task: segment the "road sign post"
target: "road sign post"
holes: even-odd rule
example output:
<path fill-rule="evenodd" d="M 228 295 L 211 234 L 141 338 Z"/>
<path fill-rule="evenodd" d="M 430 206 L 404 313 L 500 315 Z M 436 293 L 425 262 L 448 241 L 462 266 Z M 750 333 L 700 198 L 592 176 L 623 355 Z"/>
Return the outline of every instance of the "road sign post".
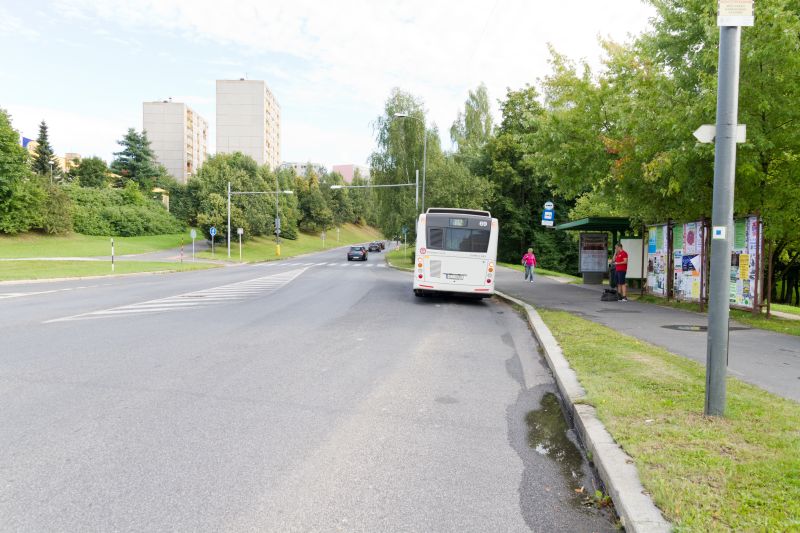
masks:
<path fill-rule="evenodd" d="M 214 257 L 214 252 L 215 236 L 217 233 L 217 231 L 215 227 L 211 227 L 209 231 L 212 238 L 212 257 Z"/>
<path fill-rule="evenodd" d="M 542 215 L 541 224 L 549 227 L 553 227 L 554 223 L 554 204 L 548 201 L 544 205 L 544 209 Z"/>
<path fill-rule="evenodd" d="M 192 229 L 190 232 L 190 236 L 192 240 L 192 262 L 196 261 L 195 260 L 195 241 L 197 234 L 196 230 Z"/>
<path fill-rule="evenodd" d="M 322 231 L 321 235 L 323 248 L 325 248 L 326 231 Z"/>
<path fill-rule="evenodd" d="M 242 227 L 237 229 L 237 233 L 239 240 L 239 250 L 240 262 L 242 262 L 242 236 L 244 231 Z"/>
<path fill-rule="evenodd" d="M 753 3 L 746 0 L 720 0 L 718 22 L 720 33 L 718 77 L 718 96 L 716 113 L 714 181 L 713 192 L 711 254 L 705 402 L 704 413 L 711 416 L 724 416 L 726 400 L 726 382 L 729 336 L 729 299 L 731 240 L 733 233 L 733 207 L 736 158 L 741 27 L 753 25 Z"/>
<path fill-rule="evenodd" d="M 113 273 L 115 271 L 115 267 L 114 254 L 115 256 L 114 247 L 114 240 L 115 239 L 111 238 L 111 269 Z"/>

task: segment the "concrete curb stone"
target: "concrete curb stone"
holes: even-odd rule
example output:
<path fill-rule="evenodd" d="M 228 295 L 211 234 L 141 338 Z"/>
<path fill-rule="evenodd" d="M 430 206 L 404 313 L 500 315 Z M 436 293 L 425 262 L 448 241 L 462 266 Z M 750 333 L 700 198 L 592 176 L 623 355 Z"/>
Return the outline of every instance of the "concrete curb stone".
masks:
<path fill-rule="evenodd" d="M 525 309 L 527 317 L 555 379 L 572 423 L 591 456 L 597 470 L 614 504 L 623 526 L 628 532 L 655 533 L 668 532 L 672 530 L 671 524 L 664 518 L 643 487 L 633 460 L 616 442 L 597 417 L 594 407 L 580 402 L 586 398 L 586 393 L 551 332 L 534 308 L 529 304 L 495 290 L 496 295 Z"/>

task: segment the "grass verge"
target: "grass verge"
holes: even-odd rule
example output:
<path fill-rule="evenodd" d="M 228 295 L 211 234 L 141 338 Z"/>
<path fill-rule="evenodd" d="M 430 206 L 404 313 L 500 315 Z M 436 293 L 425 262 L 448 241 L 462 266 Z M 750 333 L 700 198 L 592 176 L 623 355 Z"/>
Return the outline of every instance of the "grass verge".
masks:
<path fill-rule="evenodd" d="M 0 235 L 0 258 L 70 257 L 82 257 L 111 256 L 110 237 L 84 235 L 75 233 L 63 236 L 50 236 L 39 234 L 30 233 L 15 236 Z M 182 242 L 192 244 L 187 230 L 187 233 L 136 237 L 114 237 L 115 255 L 138 254 L 179 247 Z"/>
<path fill-rule="evenodd" d="M 297 240 L 281 239 L 281 255 L 277 257 L 275 237 L 254 237 L 242 243 L 242 261 L 247 262 L 270 261 L 329 249 L 352 244 L 360 244 L 382 239 L 380 232 L 376 228 L 346 224 L 340 228 L 338 242 L 336 230 L 328 230 L 326 234 L 325 247 L 319 234 L 312 235 L 300 233 Z M 218 243 L 213 257 L 210 251 L 205 251 L 197 254 L 197 258 L 208 259 L 227 259 L 227 245 Z M 234 234 L 231 246 L 231 260 L 240 261 L 238 240 Z M 342 252 L 342 259 L 346 254 Z"/>
<path fill-rule="evenodd" d="M 401 245 L 401 249 L 391 251 L 386 253 L 385 257 L 390 266 L 401 270 L 414 271 L 414 249 L 410 248 L 404 252 Z"/>
<path fill-rule="evenodd" d="M 596 407 L 598 415 L 618 443 L 634 458 L 644 485 L 652 495 L 656 504 L 679 531 L 800 531 L 800 427 L 800 405 L 733 378 L 727 381 L 727 409 L 725 418 L 707 418 L 703 416 L 705 382 L 703 367 L 697 363 L 565 312 L 540 310 L 540 314 L 551 330 L 587 392 L 587 402 Z"/>
<path fill-rule="evenodd" d="M 569 279 L 571 284 L 572 283 L 582 282 L 582 278 L 568 274 L 550 270 L 536 267 L 534 271 L 534 275 L 543 275 Z M 509 268 L 522 272 L 524 272 L 524 267 L 520 264 L 516 264 L 503 262 L 499 262 L 500 265 Z"/>
<path fill-rule="evenodd" d="M 771 310 L 778 311 L 800 316 L 800 307 L 795 306 L 791 305 L 783 304 L 771 303 Z"/>
<path fill-rule="evenodd" d="M 160 271 L 178 272 L 205 269 L 217 266 L 212 264 L 187 262 L 181 263 L 151 262 L 142 262 L 132 261 L 116 262 L 114 272 L 111 271 L 110 262 L 102 261 L 49 261 L 22 260 L 18 261 L 0 261 L 0 281 L 27 280 L 97 276 Z"/>
<path fill-rule="evenodd" d="M 754 315 L 750 312 L 737 309 L 730 309 L 730 318 L 750 327 L 791 335 L 800 336 L 800 321 L 796 320 L 786 319 L 774 316 L 767 318 L 765 314 L 758 315 Z M 666 299 L 647 294 L 643 295 L 636 295 L 635 292 L 630 292 L 628 297 L 642 302 L 691 311 L 695 312 L 699 312 L 699 304 L 686 302 L 672 301 L 667 301 Z"/>

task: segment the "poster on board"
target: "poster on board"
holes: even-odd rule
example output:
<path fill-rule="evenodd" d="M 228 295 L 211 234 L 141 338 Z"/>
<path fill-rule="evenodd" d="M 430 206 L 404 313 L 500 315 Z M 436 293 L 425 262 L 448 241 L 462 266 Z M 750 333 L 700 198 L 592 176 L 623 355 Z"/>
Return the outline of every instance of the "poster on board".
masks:
<path fill-rule="evenodd" d="M 668 230 L 666 225 L 648 226 L 648 251 L 647 274 L 647 284 L 649 291 L 653 294 L 662 296 L 666 295 L 669 258 Z"/>
<path fill-rule="evenodd" d="M 756 304 L 756 275 L 758 267 L 756 259 L 762 252 L 762 242 L 759 217 L 753 216 L 734 220 L 734 238 L 731 258 L 730 277 L 730 303 L 733 305 L 751 308 Z"/>

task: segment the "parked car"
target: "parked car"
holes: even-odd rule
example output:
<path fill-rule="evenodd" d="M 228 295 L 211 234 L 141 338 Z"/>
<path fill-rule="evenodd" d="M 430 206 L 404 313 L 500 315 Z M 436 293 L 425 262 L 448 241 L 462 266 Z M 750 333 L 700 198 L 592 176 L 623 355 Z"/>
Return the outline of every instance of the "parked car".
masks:
<path fill-rule="evenodd" d="M 379 243 L 377 242 L 371 242 L 368 247 L 368 251 L 371 252 L 376 251 L 374 252 L 379 252 L 381 251 L 381 247 Z"/>
<path fill-rule="evenodd" d="M 367 249 L 363 246 L 351 246 L 347 254 L 348 261 L 357 260 L 366 261 L 368 256 Z"/>

